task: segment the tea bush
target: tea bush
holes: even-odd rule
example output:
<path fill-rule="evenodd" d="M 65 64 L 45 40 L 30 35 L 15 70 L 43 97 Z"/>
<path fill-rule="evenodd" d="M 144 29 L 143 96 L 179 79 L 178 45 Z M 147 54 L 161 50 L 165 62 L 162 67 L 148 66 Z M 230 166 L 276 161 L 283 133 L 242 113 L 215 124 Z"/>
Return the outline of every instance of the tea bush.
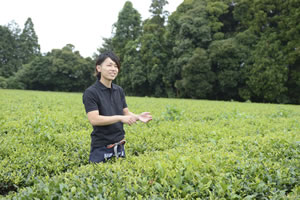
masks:
<path fill-rule="evenodd" d="M 127 97 L 127 102 L 131 111 L 137 113 L 150 110 L 154 119 L 148 124 L 137 123 L 131 126 L 125 125 L 126 135 L 126 159 L 114 159 L 104 164 L 88 164 L 91 127 L 87 120 L 82 102 L 82 94 L 12 90 L 0 90 L 0 137 L 0 199 L 296 199 L 300 197 L 300 106 L 264 104 L 177 99 Z"/>

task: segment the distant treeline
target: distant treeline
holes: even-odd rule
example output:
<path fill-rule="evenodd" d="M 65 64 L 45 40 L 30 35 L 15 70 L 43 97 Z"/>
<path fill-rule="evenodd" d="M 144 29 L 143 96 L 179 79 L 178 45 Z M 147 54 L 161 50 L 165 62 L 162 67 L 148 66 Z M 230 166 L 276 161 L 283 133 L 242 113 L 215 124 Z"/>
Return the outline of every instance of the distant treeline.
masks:
<path fill-rule="evenodd" d="M 97 54 L 112 49 L 121 59 L 121 70 L 116 82 L 123 87 L 127 95 L 140 96 L 170 97 L 221 100 L 228 100 L 300 104 L 300 0 L 294 0 L 201 0 L 186 0 L 170 15 L 164 10 L 167 0 L 153 0 L 149 10 L 153 15 L 142 22 L 140 13 L 135 9 L 130 1 L 126 2 L 123 8 L 119 13 L 118 20 L 113 26 L 113 32 L 111 38 L 104 38 L 104 43 Z M 32 21 L 29 17 L 22 32 L 15 23 L 7 26 L 0 26 L 0 87 L 9 88 L 64 91 L 82 91 L 96 80 L 93 76 L 95 56 L 91 58 L 83 58 L 78 51 L 74 51 L 74 46 L 70 43 L 62 49 L 55 49 L 41 56 L 37 36 L 34 30 Z"/>

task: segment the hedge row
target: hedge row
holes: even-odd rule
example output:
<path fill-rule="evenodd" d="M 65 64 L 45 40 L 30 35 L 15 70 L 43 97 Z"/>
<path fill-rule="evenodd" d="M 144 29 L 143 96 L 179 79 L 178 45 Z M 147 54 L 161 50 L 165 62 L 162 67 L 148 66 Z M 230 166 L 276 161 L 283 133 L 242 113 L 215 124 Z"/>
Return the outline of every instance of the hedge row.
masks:
<path fill-rule="evenodd" d="M 300 197 L 300 153 L 300 106 L 186 100 L 127 97 L 130 110 L 136 113 L 150 110 L 154 119 L 148 124 L 139 123 L 132 126 L 126 126 L 126 150 L 127 158 L 98 165 L 88 164 L 88 159 L 91 127 L 85 115 L 80 94 L 72 93 L 39 92 L 11 90 L 0 90 L 0 101 L 1 105 L 0 112 L 0 160 L 0 198 L 9 199 L 118 199 L 126 198 L 131 199 L 278 199 L 294 199 Z"/>

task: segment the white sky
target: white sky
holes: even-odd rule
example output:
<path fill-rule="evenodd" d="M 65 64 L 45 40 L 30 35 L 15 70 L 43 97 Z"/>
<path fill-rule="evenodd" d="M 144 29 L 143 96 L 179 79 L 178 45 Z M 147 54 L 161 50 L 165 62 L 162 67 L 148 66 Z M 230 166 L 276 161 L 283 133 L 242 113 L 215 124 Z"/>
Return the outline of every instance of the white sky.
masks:
<path fill-rule="evenodd" d="M 92 56 L 102 44 L 102 37 L 106 38 L 111 36 L 112 24 L 116 22 L 118 17 L 118 15 L 127 0 L 0 0 L 0 25 L 6 25 L 13 20 L 23 29 L 25 21 L 29 16 L 32 19 L 35 31 L 38 37 L 39 43 L 41 47 L 41 52 L 44 53 L 48 52 L 55 48 L 61 49 L 63 47 L 67 44 L 73 44 L 83 57 Z M 141 15 L 143 20 L 150 17 L 149 8 L 152 0 L 131 0 L 133 6 Z M 183 2 L 183 0 L 168 0 L 169 4 L 165 5 L 165 9 L 171 13 L 176 10 L 177 6 Z"/>

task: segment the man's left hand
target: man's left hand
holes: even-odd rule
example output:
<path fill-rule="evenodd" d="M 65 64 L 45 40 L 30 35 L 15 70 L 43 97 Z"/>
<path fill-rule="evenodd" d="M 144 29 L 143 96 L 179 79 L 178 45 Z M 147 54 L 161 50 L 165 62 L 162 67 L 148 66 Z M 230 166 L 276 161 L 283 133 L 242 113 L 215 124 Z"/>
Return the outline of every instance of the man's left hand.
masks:
<path fill-rule="evenodd" d="M 144 123 L 146 123 L 152 120 L 152 116 L 151 116 L 150 112 L 144 112 L 139 115 L 138 116 L 138 120 L 139 120 Z"/>

